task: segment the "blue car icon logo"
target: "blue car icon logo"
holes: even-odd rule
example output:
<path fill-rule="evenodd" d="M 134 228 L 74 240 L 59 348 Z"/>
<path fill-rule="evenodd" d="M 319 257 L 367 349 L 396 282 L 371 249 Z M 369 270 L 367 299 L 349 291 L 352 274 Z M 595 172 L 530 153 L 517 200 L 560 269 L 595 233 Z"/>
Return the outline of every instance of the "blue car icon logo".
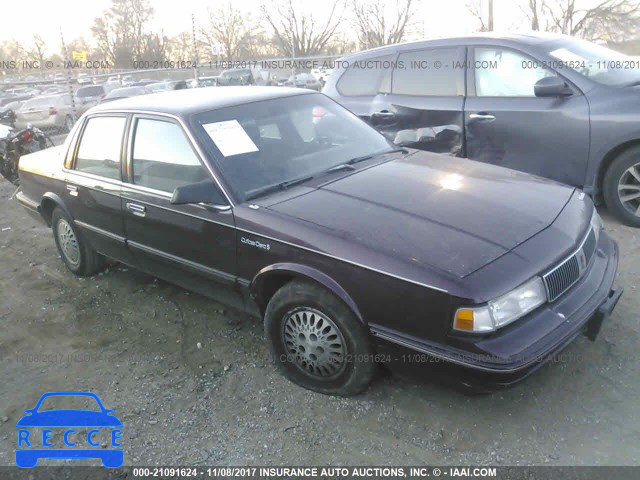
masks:
<path fill-rule="evenodd" d="M 15 424 L 18 428 L 18 446 L 15 452 L 15 459 L 17 467 L 26 468 L 35 467 L 39 459 L 100 459 L 104 467 L 115 468 L 122 466 L 124 462 L 124 453 L 120 443 L 122 423 L 114 414 L 114 410 L 105 408 L 97 395 L 91 392 L 73 391 L 48 392 L 42 395 L 34 408 L 25 410 L 26 414 Z M 52 397 L 56 400 L 76 399 L 87 400 L 94 399 L 97 405 L 98 410 L 84 409 L 41 409 L 43 402 Z M 63 397 L 63 399 L 55 399 L 55 397 Z M 106 444 L 111 448 L 103 448 Z M 103 439 L 102 446 L 99 439 Z"/>

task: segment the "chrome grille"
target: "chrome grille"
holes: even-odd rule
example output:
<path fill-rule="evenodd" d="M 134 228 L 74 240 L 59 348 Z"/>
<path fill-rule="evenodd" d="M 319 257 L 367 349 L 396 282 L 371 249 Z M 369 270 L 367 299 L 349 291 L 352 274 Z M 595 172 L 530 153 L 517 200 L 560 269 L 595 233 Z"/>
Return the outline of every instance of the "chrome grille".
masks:
<path fill-rule="evenodd" d="M 586 270 L 596 250 L 597 235 L 592 227 L 577 251 L 549 272 L 542 277 L 547 291 L 547 296 L 549 303 L 555 300 L 570 288 L 579 280 Z"/>

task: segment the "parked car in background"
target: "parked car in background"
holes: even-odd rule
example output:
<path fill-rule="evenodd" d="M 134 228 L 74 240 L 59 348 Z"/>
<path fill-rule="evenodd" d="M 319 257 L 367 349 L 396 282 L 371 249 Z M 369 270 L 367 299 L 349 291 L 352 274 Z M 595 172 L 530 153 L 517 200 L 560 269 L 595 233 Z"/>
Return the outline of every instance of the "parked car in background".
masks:
<path fill-rule="evenodd" d="M 170 82 L 166 81 L 164 82 L 157 82 L 146 85 L 146 87 L 150 92 L 155 93 L 163 91 L 166 91 L 173 90 L 173 82 Z"/>
<path fill-rule="evenodd" d="M 215 86 L 217 85 L 218 76 L 204 76 L 198 78 L 199 84 L 200 87 L 204 87 Z"/>
<path fill-rule="evenodd" d="M 137 86 L 127 87 L 117 88 L 109 92 L 101 101 L 101 103 L 109 102 L 114 100 L 136 96 L 151 93 L 151 91 L 145 87 Z"/>
<path fill-rule="evenodd" d="M 89 108 L 98 104 L 107 94 L 105 87 L 101 85 L 86 85 L 88 86 L 83 86 L 78 89 L 75 94 L 77 104 L 83 108 L 83 110 L 87 110 Z"/>
<path fill-rule="evenodd" d="M 309 73 L 301 73 L 299 74 L 292 75 L 284 82 L 284 86 L 294 87 L 301 88 L 306 88 L 314 90 L 319 91 L 321 90 L 322 86 L 319 80 Z"/>
<path fill-rule="evenodd" d="M 67 86 L 61 85 L 50 85 L 52 86 L 45 87 L 41 90 L 39 95 L 43 96 L 69 93 L 69 89 Z"/>
<path fill-rule="evenodd" d="M 310 72 L 319 82 L 323 87 L 329 77 L 333 71 L 333 69 L 314 69 Z"/>
<path fill-rule="evenodd" d="M 67 77 L 68 76 L 63 73 L 56 73 L 54 77 L 54 83 L 66 83 L 68 79 Z"/>
<path fill-rule="evenodd" d="M 264 72 L 258 69 L 251 69 L 233 69 L 225 70 L 217 77 L 217 85 L 222 86 L 247 85 L 269 85 L 269 77 L 268 72 Z"/>
<path fill-rule="evenodd" d="M 388 46 L 344 57 L 325 86 L 323 91 L 375 127 L 396 144 L 470 158 L 544 176 L 582 189 L 598 201 L 603 198 L 612 213 L 628 225 L 640 227 L 640 71 L 630 58 L 601 46 L 568 36 L 553 34 L 531 33 L 503 35 L 489 34 Z"/>
<path fill-rule="evenodd" d="M 22 190 L 15 195 L 20 204 L 51 227 L 61 259 L 73 274 L 84 276 L 99 272 L 108 257 L 236 306 L 263 318 L 266 338 L 277 366 L 294 383 L 326 394 L 349 395 L 365 390 L 382 360 L 387 367 L 432 376 L 438 373 L 471 389 L 501 388 L 527 376 L 585 332 L 593 341 L 623 292 L 613 288 L 618 262 L 618 247 L 605 231 L 591 199 L 576 188 L 517 171 L 465 159 L 397 147 L 336 102 L 311 90 L 268 87 L 227 87 L 166 92 L 99 105 L 83 117 L 63 146 L 23 157 L 19 163 Z M 327 112 L 318 121 L 316 111 Z"/>
<path fill-rule="evenodd" d="M 16 129 L 21 129 L 31 125 L 42 130 L 53 130 L 65 132 L 69 132 L 74 123 L 71 100 L 71 96 L 67 94 L 50 96 L 38 97 L 26 101 L 16 112 Z"/>
<path fill-rule="evenodd" d="M 122 75 L 121 82 L 122 86 L 132 86 L 135 82 L 135 80 L 133 76 L 131 75 L 124 75 L 123 77 Z"/>
<path fill-rule="evenodd" d="M 141 79 L 143 80 L 138 80 L 132 83 L 131 86 L 147 86 L 149 85 L 157 82 L 156 80 L 146 79 Z"/>
<path fill-rule="evenodd" d="M 92 83 L 92 80 L 87 73 L 79 73 L 76 78 L 77 83 L 80 85 L 84 85 Z"/>
<path fill-rule="evenodd" d="M 105 83 L 105 87 L 108 89 L 113 89 L 122 86 L 122 84 L 119 77 L 117 76 L 110 76 Z"/>

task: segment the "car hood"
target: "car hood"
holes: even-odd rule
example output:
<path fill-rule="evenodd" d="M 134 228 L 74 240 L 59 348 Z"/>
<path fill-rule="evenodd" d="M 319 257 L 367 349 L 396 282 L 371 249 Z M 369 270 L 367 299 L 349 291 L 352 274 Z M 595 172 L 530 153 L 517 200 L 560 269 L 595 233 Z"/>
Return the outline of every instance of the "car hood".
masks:
<path fill-rule="evenodd" d="M 23 416 L 17 423 L 16 426 L 21 427 L 121 427 L 122 423 L 116 416 L 96 411 L 82 410 L 50 410 L 31 414 Z"/>
<path fill-rule="evenodd" d="M 377 254 L 416 266 L 434 268 L 461 279 L 500 257 L 552 224 L 572 196 L 573 188 L 521 172 L 469 160 L 424 152 L 411 151 L 408 155 L 358 171 L 298 196 L 267 206 L 271 210 L 314 224 L 319 228 L 331 230 L 333 235 L 361 246 L 373 254 L 370 258 L 375 266 Z"/>

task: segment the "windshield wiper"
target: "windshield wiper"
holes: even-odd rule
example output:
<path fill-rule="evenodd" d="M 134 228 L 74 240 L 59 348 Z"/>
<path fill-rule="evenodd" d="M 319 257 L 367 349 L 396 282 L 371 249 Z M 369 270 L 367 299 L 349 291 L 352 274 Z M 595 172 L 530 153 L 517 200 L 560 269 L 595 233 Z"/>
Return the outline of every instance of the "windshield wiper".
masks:
<path fill-rule="evenodd" d="M 312 175 L 275 184 L 265 186 L 251 191 L 245 196 L 245 200 L 251 200 L 264 195 L 274 192 L 287 190 L 288 188 L 308 181 L 315 177 Z"/>
<path fill-rule="evenodd" d="M 341 164 L 331 167 L 322 173 L 329 173 L 334 171 L 343 170 L 355 170 L 354 164 L 362 162 L 368 160 L 377 156 L 400 152 L 405 153 L 409 153 L 404 148 L 398 148 L 373 154 L 370 154 L 353 158 Z"/>

